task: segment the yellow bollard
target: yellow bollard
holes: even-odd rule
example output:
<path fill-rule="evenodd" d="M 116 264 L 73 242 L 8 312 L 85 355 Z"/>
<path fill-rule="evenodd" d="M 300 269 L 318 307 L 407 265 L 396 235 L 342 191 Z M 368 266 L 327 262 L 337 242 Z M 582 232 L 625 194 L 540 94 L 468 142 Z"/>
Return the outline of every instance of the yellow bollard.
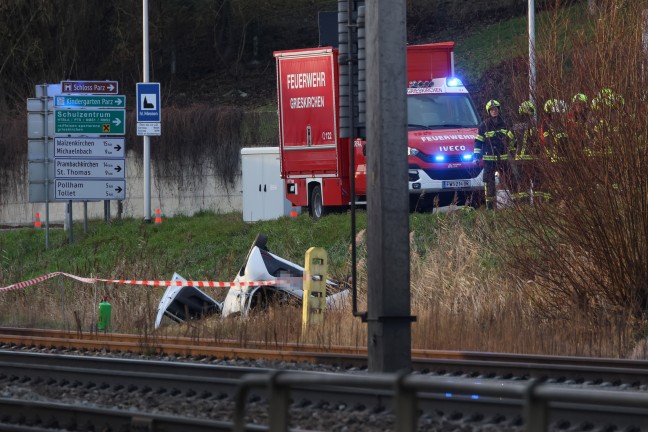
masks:
<path fill-rule="evenodd" d="M 327 252 L 323 248 L 317 247 L 310 247 L 305 254 L 305 265 L 303 285 L 303 307 L 302 330 L 302 337 L 305 337 L 307 332 L 311 325 L 316 324 L 322 324 L 324 321 L 324 311 L 326 304 L 326 277 L 328 262 Z"/>

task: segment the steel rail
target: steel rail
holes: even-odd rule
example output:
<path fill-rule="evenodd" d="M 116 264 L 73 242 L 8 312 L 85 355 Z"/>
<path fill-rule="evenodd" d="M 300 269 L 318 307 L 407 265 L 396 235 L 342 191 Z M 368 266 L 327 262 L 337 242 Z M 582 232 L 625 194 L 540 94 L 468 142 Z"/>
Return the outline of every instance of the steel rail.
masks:
<path fill-rule="evenodd" d="M 5 381 L 23 383 L 27 377 L 35 383 L 56 386 L 90 386 L 109 390 L 123 388 L 132 390 L 145 389 L 152 391 L 165 390 L 181 397 L 186 394 L 213 395 L 233 395 L 242 382 L 255 383 L 268 383 L 274 372 L 249 368 L 235 367 L 229 372 L 223 366 L 170 362 L 80 357 L 76 363 L 75 356 L 9 352 L 0 363 L 0 378 Z M 485 417 L 501 415 L 511 418 L 521 415 L 522 403 L 513 396 L 518 395 L 519 389 L 528 386 L 529 381 L 511 381 L 416 375 L 404 377 L 406 384 L 420 392 L 417 396 L 418 407 L 425 412 L 453 412 L 474 413 Z M 293 387 L 290 395 L 294 400 L 325 401 L 353 406 L 357 404 L 373 407 L 390 407 L 394 402 L 395 383 L 392 378 L 368 374 L 361 375 L 302 372 L 282 373 L 282 380 L 274 383 Z M 629 426 L 644 425 L 648 420 L 648 408 L 616 407 L 597 406 L 594 411 L 591 406 L 574 404 L 574 395 L 584 394 L 595 402 L 596 393 L 621 401 L 626 398 L 631 406 L 634 399 L 648 400 L 646 392 L 575 389 L 569 386 L 551 386 L 552 390 L 563 388 L 567 396 L 550 403 L 552 421 L 568 418 L 573 422 L 587 421 L 597 424 L 610 424 Z M 555 394 L 538 391 L 538 398 L 556 398 Z M 12 356 L 15 362 L 3 361 Z M 466 392 L 470 385 L 474 393 Z M 357 386 L 366 382 L 370 384 Z"/>
<path fill-rule="evenodd" d="M 131 334 L 109 333 L 81 332 L 45 329 L 36 329 L 9 327 L 0 327 L 0 341 L 15 343 L 21 339 L 9 337 L 13 335 L 18 336 L 30 336 L 35 339 L 24 338 L 25 343 L 30 341 L 39 342 L 45 337 L 49 338 L 67 340 L 86 340 L 112 342 L 122 342 L 130 346 L 150 347 L 175 345 L 197 347 L 268 350 L 274 351 L 336 354 L 367 356 L 367 349 L 363 346 L 351 346 L 319 345 L 295 343 L 281 343 L 262 341 L 245 341 L 208 338 L 195 338 L 154 334 L 139 335 Z M 596 367 L 603 367 L 633 369 L 643 370 L 648 368 L 648 361 L 608 358 L 569 356 L 549 356 L 543 355 L 466 351 L 432 350 L 412 349 L 412 356 L 421 359 L 463 360 L 470 361 L 499 361 L 517 363 L 547 364 L 552 365 L 557 364 Z"/>
<path fill-rule="evenodd" d="M 205 357 L 229 359 L 260 359 L 289 362 L 301 362 L 331 364 L 341 367 L 365 367 L 367 363 L 367 354 L 349 354 L 360 351 L 358 347 L 350 347 L 344 353 L 344 347 L 331 347 L 332 352 L 328 352 L 326 347 L 288 345 L 288 349 L 278 345 L 265 349 L 239 348 L 230 343 L 222 347 L 220 341 L 186 338 L 148 338 L 135 335 L 108 335 L 82 334 L 80 339 L 78 333 L 46 330 L 0 328 L 0 342 L 21 346 L 51 347 L 72 350 L 92 350 L 139 353 L 147 356 L 160 355 L 174 355 L 192 357 Z M 529 355 L 498 353 L 439 351 L 417 352 L 422 357 L 413 357 L 413 365 L 415 370 L 437 374 L 478 377 L 518 377 L 548 379 L 558 382 L 598 384 L 609 386 L 637 386 L 648 383 L 648 362 L 637 360 Z"/>

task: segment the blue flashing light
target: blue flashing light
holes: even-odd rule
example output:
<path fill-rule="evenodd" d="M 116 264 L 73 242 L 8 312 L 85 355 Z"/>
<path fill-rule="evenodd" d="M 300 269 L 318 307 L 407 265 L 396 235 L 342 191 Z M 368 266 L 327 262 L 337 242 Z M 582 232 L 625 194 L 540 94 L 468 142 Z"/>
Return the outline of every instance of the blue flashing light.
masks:
<path fill-rule="evenodd" d="M 445 397 L 448 398 L 452 398 L 453 396 L 453 394 L 451 393 L 445 393 Z"/>
<path fill-rule="evenodd" d="M 436 162 L 441 162 L 445 161 L 445 156 L 443 155 L 438 155 L 434 156 L 435 163 Z"/>
<path fill-rule="evenodd" d="M 462 159 L 465 161 L 471 161 L 473 158 L 473 154 L 471 154 L 467 153 L 469 154 L 464 154 L 462 155 Z"/>
<path fill-rule="evenodd" d="M 480 396 L 478 395 L 471 395 L 471 399 L 476 400 L 480 399 Z"/>
<path fill-rule="evenodd" d="M 450 77 L 446 79 L 446 85 L 449 87 L 458 87 L 463 86 L 463 85 L 462 81 L 458 78 L 454 77 Z"/>

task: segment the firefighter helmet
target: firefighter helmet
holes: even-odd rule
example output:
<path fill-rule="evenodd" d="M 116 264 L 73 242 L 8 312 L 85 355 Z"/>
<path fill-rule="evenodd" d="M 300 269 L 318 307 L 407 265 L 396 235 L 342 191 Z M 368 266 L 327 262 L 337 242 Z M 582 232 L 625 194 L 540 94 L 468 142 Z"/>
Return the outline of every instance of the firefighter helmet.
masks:
<path fill-rule="evenodd" d="M 555 99 L 548 99 L 544 105 L 544 111 L 549 114 L 554 113 L 564 113 L 568 110 L 566 104 L 563 100 Z"/>
<path fill-rule="evenodd" d="M 603 88 L 592 100 L 592 108 L 597 109 L 604 106 L 607 106 L 611 108 L 615 107 L 619 107 L 624 105 L 624 99 L 621 95 L 616 93 L 609 88 Z"/>
<path fill-rule="evenodd" d="M 582 93 L 578 93 L 572 97 L 572 103 L 587 103 L 588 100 L 586 95 Z"/>
<path fill-rule="evenodd" d="M 500 109 L 500 103 L 496 100 L 492 99 L 487 102 L 485 107 L 487 113 L 489 112 L 491 108 L 496 108 Z"/>
<path fill-rule="evenodd" d="M 536 109 L 534 104 L 530 100 L 526 100 L 521 103 L 519 107 L 519 112 L 520 114 L 529 115 L 534 115 Z"/>

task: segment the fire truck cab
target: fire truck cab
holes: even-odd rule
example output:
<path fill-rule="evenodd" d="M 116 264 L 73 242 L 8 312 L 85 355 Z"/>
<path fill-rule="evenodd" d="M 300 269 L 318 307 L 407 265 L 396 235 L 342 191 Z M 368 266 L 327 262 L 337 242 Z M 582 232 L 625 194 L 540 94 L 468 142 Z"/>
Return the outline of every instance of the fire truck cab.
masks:
<path fill-rule="evenodd" d="M 307 207 L 314 218 L 319 218 L 329 206 L 345 206 L 351 204 L 350 183 L 350 146 L 353 142 L 354 160 L 353 175 L 355 179 L 356 203 L 366 200 L 366 151 L 370 151 L 371 144 L 358 139 L 339 138 L 340 102 L 338 56 L 337 50 L 330 47 L 317 48 L 274 52 L 277 63 L 277 81 L 281 166 L 281 175 L 285 182 L 286 198 L 295 205 Z M 468 92 L 459 79 L 454 76 L 454 42 L 407 46 L 408 169 L 410 201 L 415 202 L 422 196 L 433 193 L 483 190 L 482 169 L 473 160 L 474 140 L 480 119 Z"/>

